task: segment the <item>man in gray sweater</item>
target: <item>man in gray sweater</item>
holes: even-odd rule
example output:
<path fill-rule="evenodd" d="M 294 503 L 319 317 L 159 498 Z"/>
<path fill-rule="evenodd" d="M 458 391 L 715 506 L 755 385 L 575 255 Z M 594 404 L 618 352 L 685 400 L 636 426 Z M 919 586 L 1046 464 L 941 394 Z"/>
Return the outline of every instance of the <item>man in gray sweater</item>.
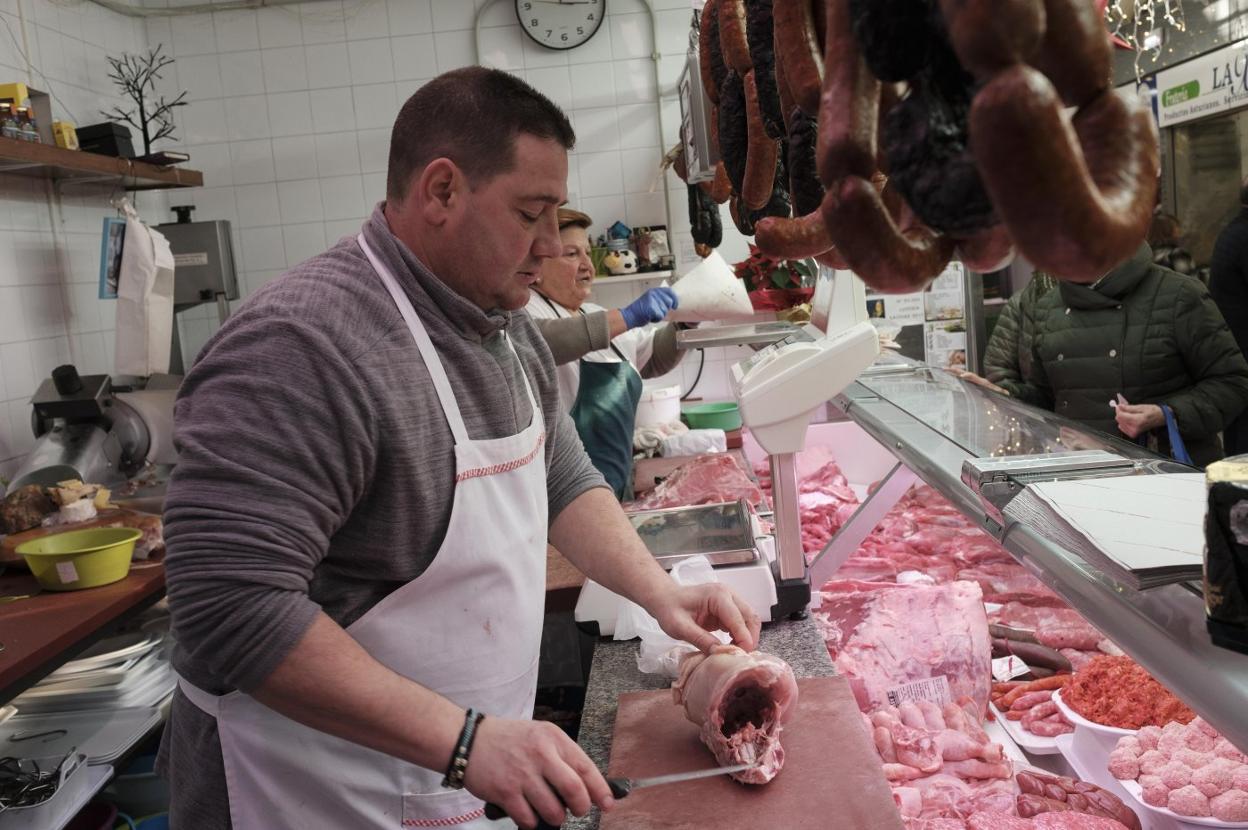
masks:
<path fill-rule="evenodd" d="M 545 546 L 548 538 L 589 577 L 644 606 L 671 635 L 707 649 L 716 642 L 707 631 L 723 627 L 746 649 L 757 644 L 758 618 L 723 586 L 677 587 L 650 556 L 585 454 L 559 399 L 549 350 L 522 309 L 543 260 L 560 252 L 555 210 L 566 198 L 567 155 L 575 136 L 559 108 L 511 75 L 474 67 L 431 80 L 406 102 L 393 128 L 386 198 L 355 238 L 345 240 L 257 292 L 205 347 L 184 382 L 175 413 L 180 460 L 166 502 L 167 571 L 180 683 L 161 749 L 160 770 L 171 780 L 173 826 L 197 830 L 270 828 L 444 826 L 503 828 L 482 818 L 482 802 L 499 803 L 522 828 L 613 803 L 603 777 L 579 748 L 554 726 L 531 721 L 544 598 Z"/>

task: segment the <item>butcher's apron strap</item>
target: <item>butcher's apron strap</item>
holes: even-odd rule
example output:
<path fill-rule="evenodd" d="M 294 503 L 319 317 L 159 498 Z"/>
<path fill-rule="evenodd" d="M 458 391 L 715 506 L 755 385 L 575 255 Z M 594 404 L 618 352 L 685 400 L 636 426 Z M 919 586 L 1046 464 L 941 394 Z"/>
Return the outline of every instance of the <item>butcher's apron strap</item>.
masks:
<path fill-rule="evenodd" d="M 358 244 L 381 279 L 402 315 L 418 347 L 430 376 L 456 443 L 465 444 L 470 440 L 448 377 L 429 336 L 410 302 L 388 268 L 382 264 L 367 242 L 362 232 L 357 237 Z"/>

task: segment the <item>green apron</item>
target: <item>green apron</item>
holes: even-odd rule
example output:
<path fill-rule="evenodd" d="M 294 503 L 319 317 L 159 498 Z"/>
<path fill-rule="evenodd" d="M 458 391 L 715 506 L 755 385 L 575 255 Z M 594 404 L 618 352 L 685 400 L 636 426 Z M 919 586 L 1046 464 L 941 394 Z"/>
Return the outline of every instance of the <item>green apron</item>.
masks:
<path fill-rule="evenodd" d="M 593 465 L 602 473 L 619 500 L 632 500 L 633 441 L 636 413 L 643 386 L 641 376 L 622 355 L 619 363 L 606 363 L 581 360 L 578 393 L 570 414 Z"/>
<path fill-rule="evenodd" d="M 636 413 L 643 386 L 641 377 L 617 347 L 609 346 L 621 360 L 617 364 L 579 360 L 579 386 L 570 414 L 590 460 L 604 477 L 619 500 L 632 500 L 633 441 Z M 549 298 L 543 297 L 551 308 L 555 309 Z"/>

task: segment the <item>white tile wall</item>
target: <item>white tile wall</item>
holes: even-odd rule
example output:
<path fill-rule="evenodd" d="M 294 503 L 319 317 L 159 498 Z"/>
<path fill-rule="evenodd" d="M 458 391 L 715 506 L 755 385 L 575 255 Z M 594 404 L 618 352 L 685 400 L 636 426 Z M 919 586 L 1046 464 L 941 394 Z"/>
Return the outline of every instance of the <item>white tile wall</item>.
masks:
<path fill-rule="evenodd" d="M 96 298 L 101 219 L 113 212 L 108 203 L 111 190 L 97 186 L 67 186 L 59 192 L 43 180 L 0 174 L 0 477 L 9 478 L 32 445 L 29 400 L 40 380 L 59 364 L 74 361 L 84 374 L 111 371 L 113 347 L 113 306 Z M 142 24 L 89 3 L 71 4 L 46 0 L 8 0 L 0 3 L 0 82 L 19 81 L 54 95 L 54 115 L 83 125 L 101 121 L 100 111 L 120 102 L 107 76 L 106 55 L 140 51 L 147 43 Z M 220 84 L 214 57 L 194 65 L 200 88 L 213 92 Z M 221 144 L 206 150 L 205 161 L 228 176 L 228 148 Z M 139 210 L 159 222 L 162 198 L 148 194 L 137 199 Z M 30 73 L 20 43 L 29 45 Z"/>
<path fill-rule="evenodd" d="M 37 87 L 58 93 L 57 111 L 80 123 L 91 123 L 112 94 L 104 57 L 163 44 L 176 61 L 161 85 L 166 93 L 186 90 L 191 104 L 180 112 L 176 146 L 193 155 L 191 166 L 204 171 L 207 187 L 179 193 L 177 202 L 197 204 L 196 218 L 232 221 L 242 288 L 248 294 L 289 268 L 356 230 L 383 193 L 390 128 L 400 105 L 420 84 L 438 73 L 477 62 L 473 25 L 483 7 L 480 62 L 515 72 L 567 110 L 578 132 L 578 146 L 571 156 L 569 189 L 575 204 L 595 216 L 595 234 L 619 219 L 633 225 L 669 223 L 663 189 L 670 189 L 672 242 L 675 251 L 690 250 L 684 186 L 670 174 L 661 180 L 656 167 L 664 149 L 677 141 L 679 111 L 674 98 L 664 95 L 662 131 L 655 107 L 660 95 L 650 56 L 657 42 L 663 91 L 669 94 L 682 67 L 690 0 L 655 0 L 660 29 L 654 37 L 641 0 L 612 0 L 607 21 L 590 44 L 569 52 L 549 52 L 523 36 L 509 3 L 486 0 L 333 0 L 249 11 L 228 11 L 137 22 L 86 3 L 71 5 L 55 0 L 3 0 L 0 17 L 21 37 L 16 7 L 21 4 Z M 26 402 L 38 378 L 58 362 L 73 359 L 86 371 L 105 371 L 111 363 L 113 310 L 94 298 L 100 221 L 108 212 L 108 192 L 78 188 L 60 199 L 41 182 L 0 176 L 0 247 L 13 253 L 0 266 L 0 474 L 11 471 L 29 443 Z M 193 355 L 212 332 L 215 315 L 207 308 L 186 313 L 180 323 L 185 349 Z M 709 355 L 698 392 L 725 395 L 724 355 Z M 0 79 L 26 76 L 25 62 L 10 46 L 7 32 L 0 31 Z M 746 251 L 725 213 L 725 256 L 739 259 Z M 138 199 L 149 220 L 163 222 L 163 195 Z M 698 364 L 696 355 L 672 375 L 688 384 Z M 148 6 L 177 5 L 179 0 L 148 0 Z M 624 303 L 641 291 L 643 284 L 619 297 Z"/>

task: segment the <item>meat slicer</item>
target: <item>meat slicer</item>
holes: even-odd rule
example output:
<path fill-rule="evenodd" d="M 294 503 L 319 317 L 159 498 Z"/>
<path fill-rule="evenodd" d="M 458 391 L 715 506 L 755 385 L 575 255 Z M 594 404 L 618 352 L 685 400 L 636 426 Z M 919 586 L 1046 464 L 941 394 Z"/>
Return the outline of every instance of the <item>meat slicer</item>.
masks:
<path fill-rule="evenodd" d="M 8 485 L 7 493 L 29 484 L 48 486 L 71 478 L 112 487 L 137 474 L 147 464 L 176 464 L 176 452 L 173 446 L 173 406 L 181 376 L 157 375 L 126 386 L 115 385 L 110 375 L 79 375 L 74 365 L 59 366 L 43 381 L 33 398 L 31 424 L 37 442 Z"/>
<path fill-rule="evenodd" d="M 865 286 L 851 272 L 821 268 L 812 302 L 812 321 L 732 367 L 732 383 L 744 423 L 769 456 L 773 487 L 775 534 L 761 532 L 756 518 L 745 507 L 724 511 L 731 505 L 704 505 L 657 512 L 681 516 L 679 523 L 667 517 L 667 524 L 688 525 L 699 511 L 718 511 L 737 516 L 737 525 L 753 522 L 747 529 L 755 555 L 737 558 L 738 551 L 684 548 L 680 557 L 700 552 L 712 559 L 718 581 L 734 589 L 765 622 L 804 613 L 811 599 L 810 577 L 802 546 L 795 455 L 804 448 L 807 429 L 820 406 L 839 393 L 879 356 L 879 342 L 875 327 L 866 318 Z M 576 605 L 575 618 L 578 625 L 598 627 L 598 633 L 612 635 L 621 599 L 591 580 L 586 582 Z M 650 542 L 643 532 L 643 539 L 659 561 L 665 561 L 663 544 Z M 634 525 L 646 520 L 643 513 L 634 515 Z"/>

